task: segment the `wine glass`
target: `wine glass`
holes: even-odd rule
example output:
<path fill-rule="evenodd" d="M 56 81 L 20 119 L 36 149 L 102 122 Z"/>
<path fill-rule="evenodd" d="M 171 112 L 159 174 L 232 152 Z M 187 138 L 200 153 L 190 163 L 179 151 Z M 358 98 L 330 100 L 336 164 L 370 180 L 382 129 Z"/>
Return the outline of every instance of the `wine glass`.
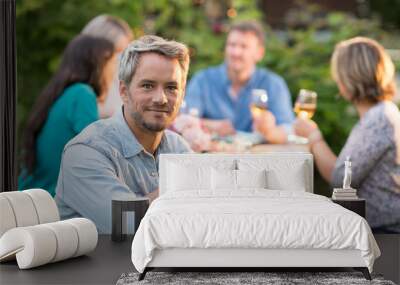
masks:
<path fill-rule="evenodd" d="M 300 119 L 301 118 L 306 118 L 311 119 L 313 116 L 316 110 L 317 100 L 317 93 L 311 90 L 303 89 L 302 88 L 299 92 L 296 102 L 295 101 L 294 111 Z"/>
<path fill-rule="evenodd" d="M 268 108 L 268 95 L 266 90 L 264 89 L 253 89 L 251 92 L 251 98 L 250 109 L 253 116 L 258 116 Z"/>
<path fill-rule="evenodd" d="M 305 89 L 301 89 L 295 102 L 294 111 L 299 118 L 307 119 L 305 118 L 311 119 L 315 113 L 317 101 L 317 93 L 313 91 Z M 288 142 L 296 144 L 307 144 L 309 139 L 294 134 L 288 134 Z"/>

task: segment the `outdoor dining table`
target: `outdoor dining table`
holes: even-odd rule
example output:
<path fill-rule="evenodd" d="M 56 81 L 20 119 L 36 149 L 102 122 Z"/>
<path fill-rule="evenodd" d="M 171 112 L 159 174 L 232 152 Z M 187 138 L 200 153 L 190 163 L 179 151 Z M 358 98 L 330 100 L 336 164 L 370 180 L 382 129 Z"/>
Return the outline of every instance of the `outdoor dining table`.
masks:
<path fill-rule="evenodd" d="M 207 153 L 236 153 L 241 154 L 248 153 L 252 153 L 256 154 L 276 152 L 301 152 L 310 153 L 310 149 L 308 144 L 295 144 L 292 143 L 288 144 L 257 144 L 250 147 L 245 148 L 239 147 L 235 147 L 234 145 L 230 145 L 222 147 L 215 148 L 211 151 L 207 151 Z"/>
<path fill-rule="evenodd" d="M 255 153 L 274 152 L 305 152 L 310 153 L 310 149 L 308 144 L 259 144 L 251 147 L 248 151 L 251 153 Z"/>

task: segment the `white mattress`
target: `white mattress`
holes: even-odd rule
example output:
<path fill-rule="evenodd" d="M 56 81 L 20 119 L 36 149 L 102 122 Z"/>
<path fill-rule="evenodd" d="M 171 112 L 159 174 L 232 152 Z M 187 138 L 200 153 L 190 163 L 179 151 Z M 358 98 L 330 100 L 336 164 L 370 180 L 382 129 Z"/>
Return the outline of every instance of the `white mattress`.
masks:
<path fill-rule="evenodd" d="M 278 249 L 334 249 L 359 250 L 366 266 L 372 271 L 374 260 L 381 254 L 367 223 L 362 217 L 332 202 L 326 197 L 304 192 L 255 189 L 248 189 L 220 197 L 210 196 L 199 196 L 196 191 L 174 192 L 165 194 L 153 202 L 141 223 L 132 243 L 132 261 L 136 269 L 141 273 L 153 258 L 155 249 L 184 248 L 196 248 L 200 249 L 215 248 Z"/>

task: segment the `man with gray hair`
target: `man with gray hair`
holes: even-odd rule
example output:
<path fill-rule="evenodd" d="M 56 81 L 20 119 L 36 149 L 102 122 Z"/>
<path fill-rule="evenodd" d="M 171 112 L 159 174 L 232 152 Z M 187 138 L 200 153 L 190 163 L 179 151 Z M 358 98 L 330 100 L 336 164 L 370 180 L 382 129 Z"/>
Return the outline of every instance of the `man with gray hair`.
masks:
<path fill-rule="evenodd" d="M 77 217 L 85 217 L 91 219 L 101 233 L 111 233 L 111 198 L 147 196 L 151 201 L 158 196 L 158 156 L 163 153 L 183 153 L 191 151 L 187 143 L 178 135 L 166 129 L 175 119 L 184 96 L 189 63 L 189 54 L 186 45 L 173 41 L 168 41 L 156 36 L 143 36 L 129 45 L 122 54 L 120 62 L 119 77 L 120 82 L 119 89 L 123 105 L 122 109 L 109 119 L 98 121 L 90 125 L 66 145 L 63 154 L 56 192 L 56 199 L 62 219 Z"/>

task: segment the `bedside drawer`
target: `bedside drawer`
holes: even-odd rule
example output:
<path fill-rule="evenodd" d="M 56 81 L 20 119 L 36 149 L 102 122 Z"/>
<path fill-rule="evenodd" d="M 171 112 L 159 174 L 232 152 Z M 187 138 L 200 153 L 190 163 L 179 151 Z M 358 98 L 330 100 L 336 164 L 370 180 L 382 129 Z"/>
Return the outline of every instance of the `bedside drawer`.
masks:
<path fill-rule="evenodd" d="M 331 199 L 334 203 L 338 204 L 347 209 L 356 213 L 364 218 L 365 218 L 366 208 L 366 203 L 365 199 L 344 200 L 343 200 Z"/>

